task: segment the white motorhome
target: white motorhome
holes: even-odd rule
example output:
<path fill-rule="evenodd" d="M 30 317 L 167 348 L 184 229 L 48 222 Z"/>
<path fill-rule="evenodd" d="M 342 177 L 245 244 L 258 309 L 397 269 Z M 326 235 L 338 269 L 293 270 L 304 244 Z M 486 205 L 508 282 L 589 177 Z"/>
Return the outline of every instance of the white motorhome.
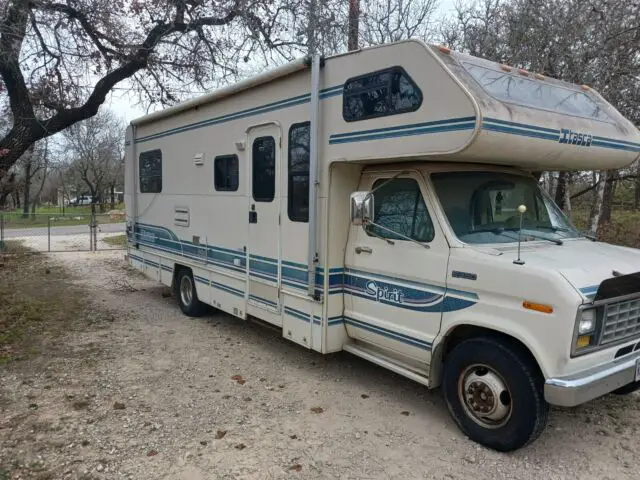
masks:
<path fill-rule="evenodd" d="M 640 153 L 640 132 L 594 90 L 415 41 L 407 41 L 326 58 L 302 59 L 246 81 L 131 122 L 126 135 L 126 190 L 129 263 L 161 283 L 173 286 L 183 313 L 198 316 L 207 304 L 242 319 L 253 317 L 278 327 L 285 338 L 323 354 L 344 350 L 433 388 L 440 386 L 453 419 L 469 437 L 496 450 L 509 451 L 533 441 L 545 427 L 549 405 L 574 406 L 611 392 L 626 393 L 638 387 L 640 378 L 640 252 L 591 240 L 577 231 L 529 173 L 544 170 L 616 169 L 632 163 Z"/>

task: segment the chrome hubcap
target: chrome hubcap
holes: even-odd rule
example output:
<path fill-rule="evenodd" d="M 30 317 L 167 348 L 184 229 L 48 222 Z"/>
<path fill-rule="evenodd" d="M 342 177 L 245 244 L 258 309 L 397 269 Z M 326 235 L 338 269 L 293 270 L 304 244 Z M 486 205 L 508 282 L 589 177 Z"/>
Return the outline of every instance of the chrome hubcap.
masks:
<path fill-rule="evenodd" d="M 504 425 L 509 420 L 512 409 L 511 394 L 505 382 L 497 372 L 485 365 L 474 365 L 467 368 L 461 375 L 459 380 L 458 391 L 459 398 L 469 417 L 484 428 L 498 428 Z"/>
<path fill-rule="evenodd" d="M 190 277 L 186 276 L 181 277 L 180 288 L 180 292 L 181 300 L 184 305 L 190 305 L 193 297 L 193 285 Z"/>

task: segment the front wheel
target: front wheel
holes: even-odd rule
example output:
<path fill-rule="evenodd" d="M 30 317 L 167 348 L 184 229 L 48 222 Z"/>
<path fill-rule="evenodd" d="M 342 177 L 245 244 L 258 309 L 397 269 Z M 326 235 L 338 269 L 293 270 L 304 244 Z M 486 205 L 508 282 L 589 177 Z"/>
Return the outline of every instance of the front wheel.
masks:
<path fill-rule="evenodd" d="M 492 449 L 504 452 L 515 450 L 535 440 L 546 427 L 549 407 L 543 397 L 543 381 L 533 361 L 512 344 L 495 337 L 479 337 L 463 341 L 453 349 L 445 359 L 442 389 L 445 401 L 453 418 L 462 431 L 473 440 Z"/>
<path fill-rule="evenodd" d="M 194 281 L 191 271 L 183 267 L 178 273 L 175 285 L 175 293 L 178 300 L 179 307 L 185 315 L 192 317 L 197 317 L 202 316 L 205 310 L 205 306 L 198 298 Z"/>

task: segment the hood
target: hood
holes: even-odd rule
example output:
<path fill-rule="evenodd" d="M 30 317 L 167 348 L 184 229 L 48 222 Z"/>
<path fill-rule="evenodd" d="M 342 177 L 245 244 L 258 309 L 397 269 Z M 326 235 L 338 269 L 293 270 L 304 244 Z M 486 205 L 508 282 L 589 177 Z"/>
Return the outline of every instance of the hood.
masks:
<path fill-rule="evenodd" d="M 581 239 L 566 240 L 563 245 L 546 244 L 538 243 L 531 245 L 522 244 L 521 258 L 527 265 L 556 270 L 568 280 L 582 296 L 585 302 L 592 301 L 602 281 L 621 275 L 626 275 L 640 272 L 640 250 Z M 503 253 L 503 257 L 513 254 L 515 260 L 516 248 L 510 247 L 503 249 L 498 249 Z"/>

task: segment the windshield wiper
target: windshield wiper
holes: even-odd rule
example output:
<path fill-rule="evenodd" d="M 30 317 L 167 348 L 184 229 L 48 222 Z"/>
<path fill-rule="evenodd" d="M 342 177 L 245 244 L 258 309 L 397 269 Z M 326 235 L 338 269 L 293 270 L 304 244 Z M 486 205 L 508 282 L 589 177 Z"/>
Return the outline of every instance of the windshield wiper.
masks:
<path fill-rule="evenodd" d="M 597 239 L 596 237 L 587 233 L 577 230 L 561 227 L 546 225 L 538 225 L 534 228 L 545 228 L 553 231 L 554 232 L 558 232 L 576 233 L 581 236 L 595 242 Z"/>
<path fill-rule="evenodd" d="M 513 228 L 497 227 L 499 228 L 487 229 L 483 229 L 475 230 L 467 232 L 467 234 L 478 233 L 493 233 L 496 235 L 500 235 L 506 232 L 517 232 L 521 229 L 517 228 Z M 551 242 L 557 245 L 563 245 L 564 241 L 557 239 L 553 239 L 546 236 L 535 234 L 529 233 L 527 232 L 522 235 Z M 507 237 L 517 241 L 519 237 L 515 237 L 510 235 L 506 235 Z"/>

